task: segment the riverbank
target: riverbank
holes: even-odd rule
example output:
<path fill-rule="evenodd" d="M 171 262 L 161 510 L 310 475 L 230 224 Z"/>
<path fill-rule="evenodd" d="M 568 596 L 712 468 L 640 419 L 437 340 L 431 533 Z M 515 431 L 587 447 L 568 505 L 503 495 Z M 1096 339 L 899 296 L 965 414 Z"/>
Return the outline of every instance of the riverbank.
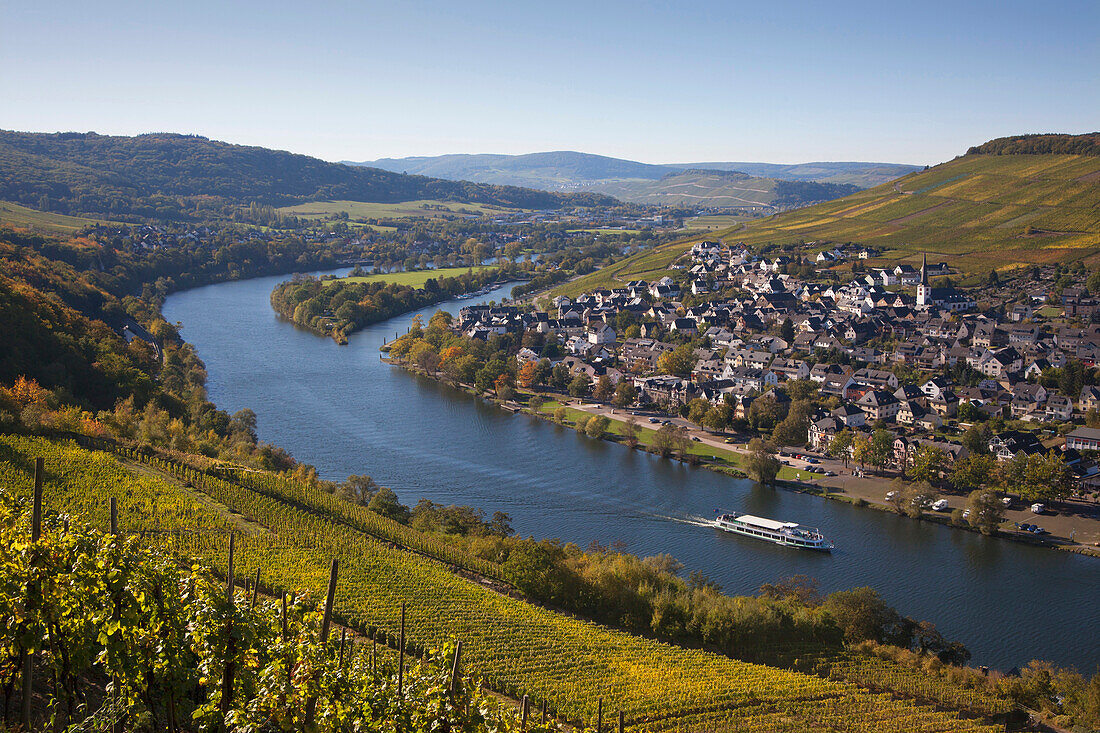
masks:
<path fill-rule="evenodd" d="M 410 284 L 380 280 L 363 281 L 354 279 L 324 280 L 297 277 L 276 285 L 269 296 L 271 306 L 280 316 L 321 336 L 331 337 L 339 345 L 347 345 L 350 334 L 377 323 L 472 293 L 484 293 L 503 280 L 504 273 L 498 267 L 475 272 L 471 270 L 453 277 L 428 278 L 418 286 Z"/>
<path fill-rule="evenodd" d="M 580 417 L 597 415 L 609 418 L 608 428 L 602 439 L 627 446 L 627 423 L 633 418 L 639 425 L 636 448 L 659 456 L 664 454 L 654 446 L 655 420 L 686 429 L 690 443 L 683 455 L 668 455 L 664 457 L 707 468 L 735 478 L 747 478 L 741 467 L 750 437 L 710 433 L 681 418 L 640 410 L 625 410 L 608 405 L 552 393 L 539 394 L 544 400 L 537 413 L 530 409 L 529 402 L 534 393 L 517 390 L 516 399 L 505 402 L 468 384 L 448 382 L 451 386 L 488 401 L 509 412 L 519 412 L 572 428 Z M 1031 513 L 1027 504 L 1017 501 L 1008 509 L 997 538 L 1100 558 L 1100 506 L 1085 502 L 1060 502 L 1060 512 L 1039 517 Z M 895 475 L 869 476 L 866 472 L 844 466 L 844 462 L 815 455 L 812 464 L 803 459 L 784 458 L 776 484 L 785 489 L 893 514 L 897 511 L 885 498 L 886 493 L 894 489 Z M 948 501 L 949 507 L 943 514 L 929 511 L 913 521 L 927 521 L 977 534 L 977 528 L 951 521 L 952 510 L 965 508 L 966 495 L 942 492 L 940 496 Z M 385 357 L 387 363 L 436 380 L 446 381 L 400 359 Z M 1017 524 L 1038 524 L 1050 533 L 1038 535 L 1016 529 Z M 807 471 L 811 466 L 836 474 L 827 476 Z M 555 420 L 555 411 L 564 408 L 563 421 Z M 802 457 L 808 452 L 798 451 Z"/>

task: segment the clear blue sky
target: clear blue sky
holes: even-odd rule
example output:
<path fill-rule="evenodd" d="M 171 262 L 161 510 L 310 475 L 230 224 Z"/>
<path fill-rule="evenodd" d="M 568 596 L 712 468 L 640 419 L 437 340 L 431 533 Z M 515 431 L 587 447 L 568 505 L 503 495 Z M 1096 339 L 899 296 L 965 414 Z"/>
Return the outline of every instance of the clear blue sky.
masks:
<path fill-rule="evenodd" d="M 317 0 L 312 2 L 0 0 L 0 128 L 41 131 L 75 130 L 117 135 L 168 130 L 295 151 L 331 160 L 468 152 L 517 153 L 571 149 L 654 162 L 861 160 L 937 163 L 993 137 L 1026 132 L 1085 132 L 1100 129 L 1100 1 L 1067 2 L 800 2 L 699 0 L 695 2 L 452 2 Z"/>

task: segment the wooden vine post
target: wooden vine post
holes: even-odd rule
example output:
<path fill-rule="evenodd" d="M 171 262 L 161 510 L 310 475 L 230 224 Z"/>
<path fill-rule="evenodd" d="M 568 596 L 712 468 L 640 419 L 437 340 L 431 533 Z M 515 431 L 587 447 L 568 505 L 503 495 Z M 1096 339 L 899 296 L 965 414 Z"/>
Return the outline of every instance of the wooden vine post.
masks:
<path fill-rule="evenodd" d="M 462 646 L 462 641 L 459 639 L 456 643 L 455 653 L 451 672 L 450 685 L 450 692 L 453 697 L 456 690 L 459 675 Z"/>
<path fill-rule="evenodd" d="M 406 604 L 403 600 L 401 607 L 399 650 L 398 685 L 398 697 L 399 705 L 402 697 L 405 642 Z"/>
<path fill-rule="evenodd" d="M 602 723 L 603 701 L 600 697 L 598 700 L 597 716 L 596 729 L 596 733 L 602 733 Z"/>
<path fill-rule="evenodd" d="M 222 718 L 219 728 L 224 728 L 224 720 L 229 711 L 232 702 L 235 671 L 235 644 L 233 636 L 234 591 L 235 532 L 230 532 L 230 538 L 227 573 L 227 583 L 226 592 L 228 608 L 228 617 L 226 623 L 226 657 L 221 686 L 221 696 L 219 708 Z"/>
<path fill-rule="evenodd" d="M 521 730 L 526 732 L 529 713 L 529 696 L 525 694 L 522 699 L 521 708 Z"/>
<path fill-rule="evenodd" d="M 624 733 L 624 713 L 620 710 L 618 713 L 618 733 Z"/>
<path fill-rule="evenodd" d="M 21 653 L 22 671 L 21 677 L 22 687 L 21 710 L 21 722 L 23 730 L 31 731 L 31 708 L 33 688 L 33 656 L 25 649 Z M 32 517 L 32 543 L 37 543 L 41 537 L 42 503 L 44 472 L 44 457 L 36 457 L 35 464 Z M 33 580 L 28 585 L 27 591 L 28 607 L 33 602 L 36 592 L 36 585 Z M 35 561 L 36 551 L 31 557 L 32 565 Z"/>
<path fill-rule="evenodd" d="M 338 559 L 334 558 L 331 563 L 330 574 L 320 638 L 320 644 L 323 650 L 326 644 L 331 624 L 332 611 L 338 574 Z M 306 704 L 304 725 L 307 731 L 313 729 L 317 701 L 315 693 L 309 697 Z"/>

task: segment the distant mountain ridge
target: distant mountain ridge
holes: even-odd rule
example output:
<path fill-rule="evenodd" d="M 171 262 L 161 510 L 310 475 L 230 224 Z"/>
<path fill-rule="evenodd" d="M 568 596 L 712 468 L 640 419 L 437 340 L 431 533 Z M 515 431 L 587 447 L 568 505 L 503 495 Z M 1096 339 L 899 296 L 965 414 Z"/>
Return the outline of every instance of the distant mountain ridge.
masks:
<path fill-rule="evenodd" d="M 677 171 L 722 170 L 744 173 L 752 176 L 782 180 L 848 184 L 864 188 L 884 183 L 919 169 L 921 166 L 887 163 L 844 162 L 818 162 L 798 164 L 782 164 L 739 162 L 720 162 L 652 164 L 574 151 L 554 151 L 519 155 L 487 154 L 458 154 L 401 158 L 387 158 L 361 163 L 343 161 L 349 165 L 372 166 L 391 171 L 503 185 L 520 185 L 553 190 L 574 190 L 623 181 L 655 181 Z"/>
<path fill-rule="evenodd" d="M 276 206 L 319 200 L 342 200 L 372 202 L 397 202 L 427 199 L 542 209 L 582 205 L 615 204 L 609 197 L 591 193 L 568 193 L 408 175 L 369 167 L 355 168 L 294 153 L 214 141 L 201 136 L 161 133 L 132 136 L 109 136 L 92 133 L 32 133 L 0 130 L 0 198 L 46 211 L 106 218 L 163 219 L 223 218 L 252 203 Z"/>

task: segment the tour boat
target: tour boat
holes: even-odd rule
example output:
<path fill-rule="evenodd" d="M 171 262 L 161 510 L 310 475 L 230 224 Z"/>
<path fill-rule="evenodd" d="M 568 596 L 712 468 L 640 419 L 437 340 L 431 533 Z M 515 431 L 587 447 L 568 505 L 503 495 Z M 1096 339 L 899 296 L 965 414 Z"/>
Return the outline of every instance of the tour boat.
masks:
<path fill-rule="evenodd" d="M 714 526 L 722 530 L 770 541 L 780 545 L 828 552 L 833 549 L 833 544 L 829 541 L 815 528 L 802 527 L 796 523 L 777 521 L 745 514 L 721 514 L 714 522 Z"/>

